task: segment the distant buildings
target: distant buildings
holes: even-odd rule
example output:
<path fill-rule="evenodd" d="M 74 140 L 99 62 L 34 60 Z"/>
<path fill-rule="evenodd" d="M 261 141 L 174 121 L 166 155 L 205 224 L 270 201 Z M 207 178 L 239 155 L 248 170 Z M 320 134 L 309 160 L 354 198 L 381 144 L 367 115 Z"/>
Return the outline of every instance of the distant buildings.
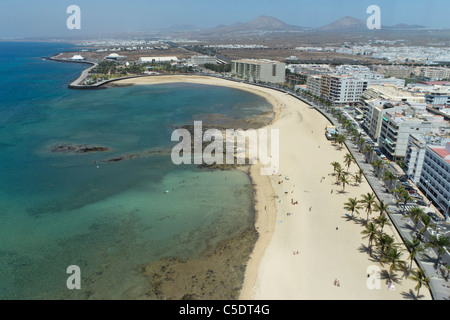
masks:
<path fill-rule="evenodd" d="M 142 64 L 145 63 L 161 63 L 174 62 L 178 62 L 178 58 L 174 56 L 167 56 L 165 57 L 140 57 L 138 61 L 138 63 Z"/>
<path fill-rule="evenodd" d="M 77 61 L 82 61 L 86 59 L 80 55 L 75 55 L 71 58 L 70 59 L 70 60 Z"/>
<path fill-rule="evenodd" d="M 115 61 L 125 60 L 128 57 L 120 55 L 116 53 L 113 53 L 105 57 L 106 60 Z"/>
<path fill-rule="evenodd" d="M 417 68 L 416 74 L 417 76 L 422 78 L 427 79 L 430 81 L 438 81 L 446 79 L 450 79 L 450 68 L 436 67 L 419 67 L 421 68 Z"/>
<path fill-rule="evenodd" d="M 382 74 L 386 77 L 393 77 L 403 79 L 407 79 L 412 78 L 415 72 L 415 68 L 406 66 L 401 66 L 390 65 L 386 66 L 380 66 L 376 67 L 376 71 Z"/>
<path fill-rule="evenodd" d="M 201 55 L 191 56 L 191 63 L 195 65 L 213 64 L 217 64 L 217 57 L 213 56 Z"/>
<path fill-rule="evenodd" d="M 308 91 L 314 95 L 331 101 L 334 105 L 355 104 L 362 102 L 363 94 L 370 86 L 377 85 L 390 85 L 402 88 L 405 84 L 405 80 L 393 78 L 386 78 L 381 74 L 371 71 L 368 67 L 362 66 L 356 66 L 344 65 L 338 66 L 334 72 L 329 72 L 330 69 L 323 66 L 317 67 L 313 67 L 308 70 L 307 85 Z"/>
<path fill-rule="evenodd" d="M 239 77 L 250 80 L 266 82 L 273 83 L 285 83 L 285 75 L 286 65 L 280 62 L 269 60 L 259 59 L 261 60 L 251 59 L 244 59 L 240 60 L 232 60 L 231 73 Z"/>

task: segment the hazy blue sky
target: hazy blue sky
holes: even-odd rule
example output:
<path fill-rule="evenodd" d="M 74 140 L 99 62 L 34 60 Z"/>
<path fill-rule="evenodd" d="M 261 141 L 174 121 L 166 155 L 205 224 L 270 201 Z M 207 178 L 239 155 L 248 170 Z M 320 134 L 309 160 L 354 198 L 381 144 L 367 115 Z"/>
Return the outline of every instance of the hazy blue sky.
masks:
<path fill-rule="evenodd" d="M 0 0 L 0 38 L 51 36 L 82 34 L 91 34 L 122 31 L 147 31 L 167 27 L 176 24 L 192 24 L 202 27 L 212 27 L 222 24 L 231 24 L 238 21 L 247 22 L 261 15 L 273 16 L 289 24 L 308 27 L 317 27 L 327 24 L 345 16 L 351 16 L 365 20 L 369 16 L 366 12 L 367 7 L 374 4 L 381 7 L 382 25 L 392 25 L 400 23 L 417 24 L 433 27 L 450 27 L 450 0 L 293 0 L 126 0 Z M 73 4 L 81 8 L 81 30 L 69 31 L 66 27 L 66 21 L 69 16 L 66 12 L 67 7 Z"/>

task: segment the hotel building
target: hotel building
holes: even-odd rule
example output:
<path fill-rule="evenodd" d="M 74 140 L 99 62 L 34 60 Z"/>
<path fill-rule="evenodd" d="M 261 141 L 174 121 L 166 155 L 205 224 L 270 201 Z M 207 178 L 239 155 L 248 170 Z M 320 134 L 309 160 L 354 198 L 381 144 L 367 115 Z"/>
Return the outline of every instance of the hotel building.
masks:
<path fill-rule="evenodd" d="M 437 116 L 430 114 L 425 111 L 410 106 L 410 107 L 400 112 L 386 112 L 382 117 L 382 121 L 379 139 L 378 140 L 380 146 L 383 152 L 395 160 L 403 159 L 406 154 L 410 134 L 428 134 L 434 131 L 439 132 L 448 130 L 449 124 L 444 120 L 442 116 Z"/>
<path fill-rule="evenodd" d="M 421 175 L 418 185 L 424 192 L 425 196 L 434 202 L 440 209 L 446 219 L 449 217 L 450 209 L 450 142 L 446 142 L 445 146 L 427 146 Z"/>
<path fill-rule="evenodd" d="M 286 65 L 283 63 L 275 61 L 260 59 L 262 60 L 250 59 L 244 59 L 240 60 L 232 60 L 232 66 L 231 73 L 248 80 L 259 81 L 273 83 L 285 83 L 285 75 Z"/>

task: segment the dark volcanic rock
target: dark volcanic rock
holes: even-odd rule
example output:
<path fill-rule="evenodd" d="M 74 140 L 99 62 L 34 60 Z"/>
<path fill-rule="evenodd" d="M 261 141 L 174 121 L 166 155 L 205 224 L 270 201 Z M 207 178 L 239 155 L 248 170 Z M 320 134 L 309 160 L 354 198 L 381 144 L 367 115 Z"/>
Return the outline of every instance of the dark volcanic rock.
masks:
<path fill-rule="evenodd" d="M 51 152 L 56 153 L 86 153 L 101 152 L 105 152 L 110 151 L 110 149 L 106 147 L 100 146 L 78 145 L 66 144 L 57 144 L 59 145 L 54 145 L 50 148 Z"/>

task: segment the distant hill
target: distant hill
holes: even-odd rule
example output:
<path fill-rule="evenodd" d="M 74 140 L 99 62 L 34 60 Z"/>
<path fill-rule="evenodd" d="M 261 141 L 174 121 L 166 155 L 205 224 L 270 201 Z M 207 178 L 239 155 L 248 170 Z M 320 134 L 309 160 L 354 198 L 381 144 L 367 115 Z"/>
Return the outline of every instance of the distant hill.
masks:
<path fill-rule="evenodd" d="M 410 25 L 402 23 L 392 26 L 386 26 L 385 28 L 393 29 L 397 30 L 414 29 L 424 29 L 427 27 L 420 25 Z"/>
<path fill-rule="evenodd" d="M 330 32 L 339 31 L 360 31 L 367 30 L 367 22 L 364 20 L 359 19 L 348 16 L 347 16 L 329 24 L 321 27 L 317 28 L 318 31 L 332 31 Z"/>
<path fill-rule="evenodd" d="M 367 20 L 358 19 L 353 17 L 347 16 L 325 26 L 317 28 L 316 30 L 326 32 L 339 32 L 366 31 L 368 30 L 367 25 Z M 382 26 L 381 29 L 396 30 L 405 30 L 424 29 L 424 26 L 416 25 L 410 25 L 402 23 L 392 26 Z"/>
<path fill-rule="evenodd" d="M 305 28 L 297 26 L 289 25 L 281 21 L 274 17 L 263 15 L 249 22 L 245 23 L 239 22 L 226 26 L 221 26 L 205 30 L 203 32 L 210 33 L 231 33 L 242 32 L 263 31 L 284 32 L 305 30 Z"/>

